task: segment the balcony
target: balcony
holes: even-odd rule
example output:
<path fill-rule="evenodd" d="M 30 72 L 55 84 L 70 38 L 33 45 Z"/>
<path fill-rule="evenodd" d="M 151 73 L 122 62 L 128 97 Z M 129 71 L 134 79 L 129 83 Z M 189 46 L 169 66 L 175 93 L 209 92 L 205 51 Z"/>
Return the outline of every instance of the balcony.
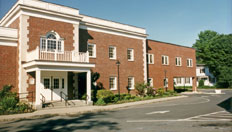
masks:
<path fill-rule="evenodd" d="M 88 51 L 86 52 L 67 51 L 42 51 L 38 46 L 35 50 L 28 52 L 27 57 L 27 62 L 29 62 L 35 60 L 41 60 L 52 61 L 69 62 L 76 62 L 85 63 L 89 63 L 89 55 Z"/>

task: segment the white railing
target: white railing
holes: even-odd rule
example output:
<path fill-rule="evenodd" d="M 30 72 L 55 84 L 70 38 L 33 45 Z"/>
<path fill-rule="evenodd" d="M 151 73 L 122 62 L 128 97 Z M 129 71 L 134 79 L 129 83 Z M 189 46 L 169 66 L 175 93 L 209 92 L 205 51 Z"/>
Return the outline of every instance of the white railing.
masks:
<path fill-rule="evenodd" d="M 63 51 L 61 52 L 57 51 L 51 52 L 53 51 L 44 51 L 40 49 L 39 48 L 38 46 L 35 50 L 28 52 L 27 57 L 27 61 L 38 60 L 46 60 L 57 61 L 61 61 L 78 62 L 87 62 L 88 64 L 89 60 L 88 51 L 86 52 L 67 51 Z"/>

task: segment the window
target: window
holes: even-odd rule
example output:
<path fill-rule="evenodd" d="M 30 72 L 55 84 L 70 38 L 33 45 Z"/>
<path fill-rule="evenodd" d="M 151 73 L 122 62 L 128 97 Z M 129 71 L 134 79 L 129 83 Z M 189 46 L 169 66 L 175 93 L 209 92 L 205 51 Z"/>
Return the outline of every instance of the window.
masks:
<path fill-rule="evenodd" d="M 62 79 L 62 88 L 63 90 L 65 86 L 65 82 L 63 77 Z"/>
<path fill-rule="evenodd" d="M 190 84 L 190 78 L 185 78 L 185 82 L 186 84 Z"/>
<path fill-rule="evenodd" d="M 154 54 L 147 54 L 147 63 L 150 64 L 154 64 Z"/>
<path fill-rule="evenodd" d="M 169 57 L 168 56 L 164 56 L 163 54 L 162 59 L 162 64 L 165 65 L 169 65 Z"/>
<path fill-rule="evenodd" d="M 167 88 L 168 86 L 168 78 L 164 78 L 164 87 Z"/>
<path fill-rule="evenodd" d="M 148 84 L 149 86 L 153 86 L 153 78 L 148 78 Z"/>
<path fill-rule="evenodd" d="M 53 80 L 53 84 L 54 86 L 53 85 L 54 89 L 59 89 L 59 78 L 54 78 Z"/>
<path fill-rule="evenodd" d="M 193 67 L 193 64 L 192 59 L 187 59 L 187 67 Z"/>
<path fill-rule="evenodd" d="M 181 66 L 182 65 L 181 62 L 181 57 L 176 57 L 176 66 Z"/>
<path fill-rule="evenodd" d="M 88 47 L 89 57 L 96 58 L 96 45 L 94 44 L 88 44 Z"/>
<path fill-rule="evenodd" d="M 200 68 L 200 73 L 205 73 L 205 68 L 201 69 Z"/>
<path fill-rule="evenodd" d="M 128 88 L 130 89 L 134 89 L 134 77 L 128 77 Z"/>
<path fill-rule="evenodd" d="M 134 50 L 132 49 L 127 49 L 127 55 L 128 61 L 134 61 Z"/>
<path fill-rule="evenodd" d="M 50 78 L 44 78 L 43 80 L 44 88 L 46 89 L 50 88 Z"/>
<path fill-rule="evenodd" d="M 181 83 L 181 78 L 176 78 L 176 80 L 177 84 L 181 84 L 182 82 Z"/>
<path fill-rule="evenodd" d="M 110 46 L 109 49 L 109 58 L 112 59 L 116 59 L 116 47 L 112 46 Z"/>
<path fill-rule="evenodd" d="M 116 81 L 116 77 L 110 77 L 109 80 L 109 86 L 110 90 L 116 90 L 117 88 Z"/>
<path fill-rule="evenodd" d="M 45 35 L 47 36 L 42 36 L 40 39 L 40 47 L 42 51 L 52 51 L 50 52 L 58 51 L 60 52 L 64 50 L 64 43 L 63 39 L 59 37 L 59 36 L 56 32 L 52 31 L 50 32 L 49 32 Z"/>

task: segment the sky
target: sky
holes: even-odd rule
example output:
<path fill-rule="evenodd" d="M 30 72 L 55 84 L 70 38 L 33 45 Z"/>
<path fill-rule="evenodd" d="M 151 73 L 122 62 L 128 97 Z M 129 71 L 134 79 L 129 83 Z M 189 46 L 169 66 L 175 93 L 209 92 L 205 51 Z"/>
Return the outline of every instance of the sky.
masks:
<path fill-rule="evenodd" d="M 191 47 L 195 42 L 198 37 L 199 31 L 210 30 L 215 31 L 219 33 L 228 34 L 232 34 L 232 0 L 43 0 L 45 1 L 58 4 L 67 6 L 79 9 L 80 13 L 86 15 L 105 19 L 135 26 L 145 28 L 148 35 L 148 39 L 151 39 L 171 43 L 187 46 Z M 18 0 L 0 0 L 0 18 L 2 18 L 14 4 Z"/>

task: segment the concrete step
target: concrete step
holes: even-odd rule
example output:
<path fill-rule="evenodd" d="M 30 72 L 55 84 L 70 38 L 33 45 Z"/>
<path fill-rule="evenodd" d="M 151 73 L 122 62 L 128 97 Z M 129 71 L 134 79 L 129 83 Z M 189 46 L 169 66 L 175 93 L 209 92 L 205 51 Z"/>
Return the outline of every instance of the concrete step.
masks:
<path fill-rule="evenodd" d="M 67 107 L 75 107 L 84 106 L 88 105 L 86 103 L 86 101 L 82 100 L 68 100 L 66 104 L 65 101 L 61 101 L 63 102 L 59 101 L 45 102 L 45 104 L 43 106 L 44 109 L 60 108 Z"/>

